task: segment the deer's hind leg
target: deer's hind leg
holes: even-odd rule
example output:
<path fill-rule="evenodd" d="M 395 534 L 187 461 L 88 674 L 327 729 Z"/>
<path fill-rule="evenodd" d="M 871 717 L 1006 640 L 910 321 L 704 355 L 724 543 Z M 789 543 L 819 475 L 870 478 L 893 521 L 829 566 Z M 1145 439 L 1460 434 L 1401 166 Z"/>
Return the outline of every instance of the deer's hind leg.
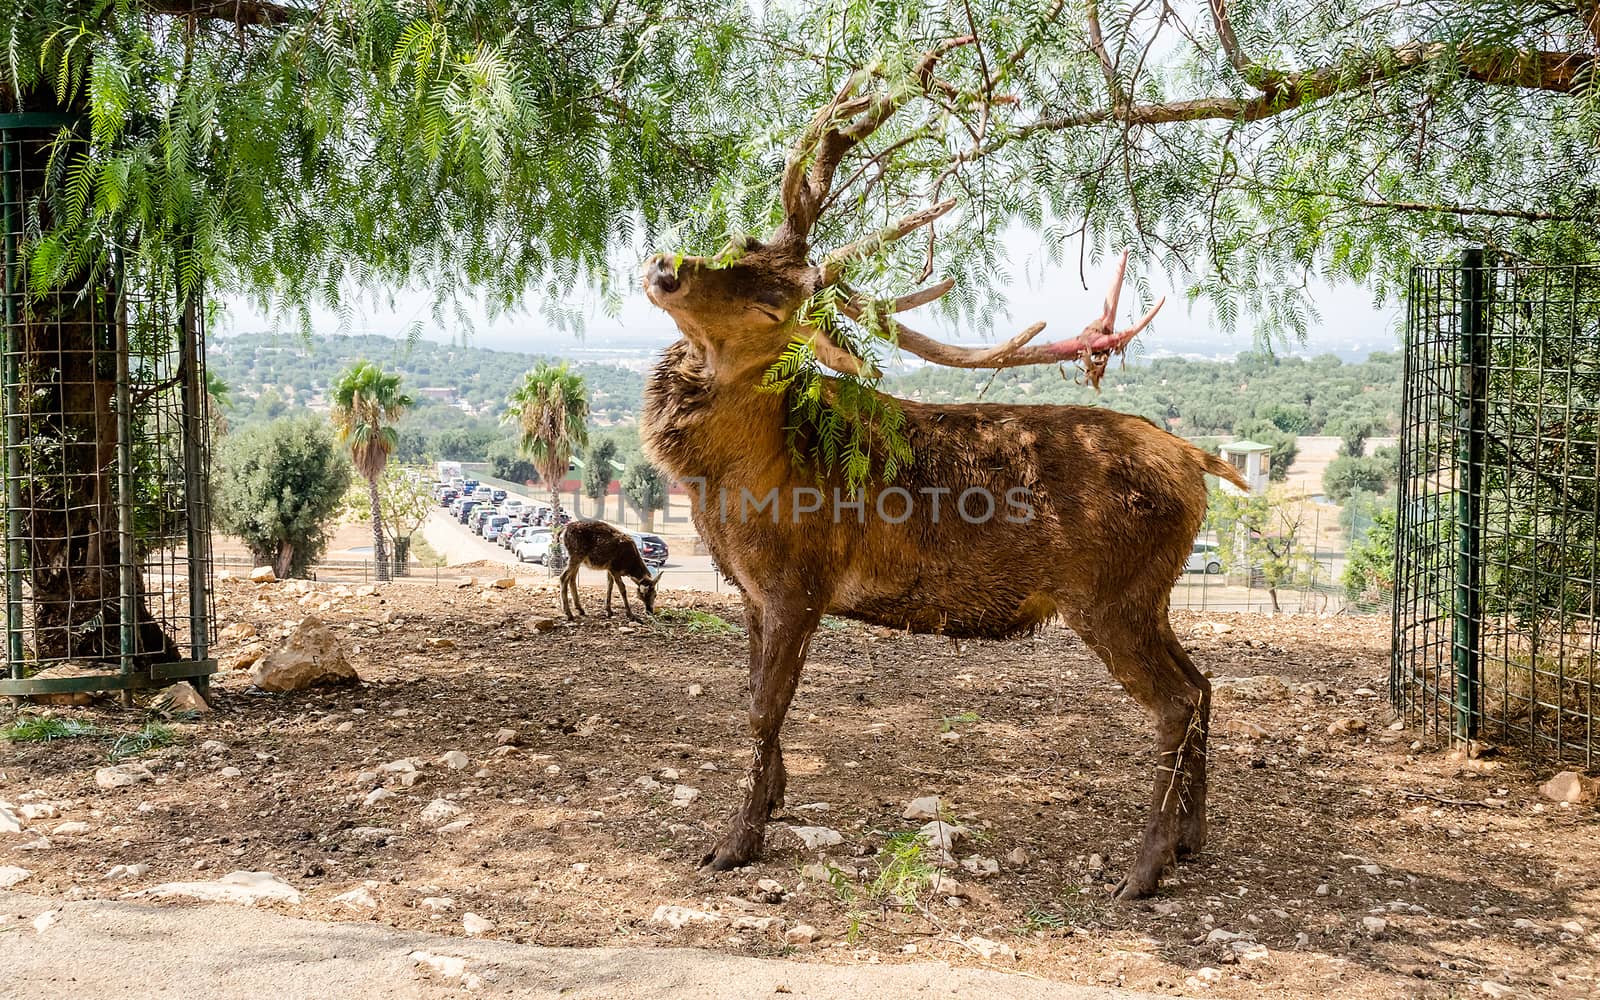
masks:
<path fill-rule="evenodd" d="M 1210 696 L 1209 685 L 1183 654 L 1164 619 L 1137 622 L 1120 619 L 1118 611 L 1109 611 L 1093 620 L 1074 621 L 1075 628 L 1132 698 L 1155 718 L 1157 739 L 1154 781 L 1149 817 L 1137 857 L 1115 891 L 1119 899 L 1141 898 L 1155 893 L 1163 874 L 1179 855 L 1197 852 L 1205 837 L 1205 757 Z"/>

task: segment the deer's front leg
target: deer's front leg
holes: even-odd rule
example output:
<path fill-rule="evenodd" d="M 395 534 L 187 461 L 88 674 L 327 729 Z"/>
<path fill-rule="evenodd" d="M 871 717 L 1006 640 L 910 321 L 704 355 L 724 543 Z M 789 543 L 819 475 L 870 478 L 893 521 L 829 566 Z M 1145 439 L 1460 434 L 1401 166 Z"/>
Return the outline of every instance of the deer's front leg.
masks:
<path fill-rule="evenodd" d="M 811 636 L 820 619 L 820 601 L 803 598 L 747 616 L 750 623 L 750 720 L 754 746 L 747 796 L 720 842 L 702 861 L 702 871 L 726 870 L 748 864 L 761 854 L 765 826 L 771 811 L 782 803 L 786 778 L 780 744 L 780 729 L 797 686 Z M 747 601 L 747 612 L 754 602 Z"/>

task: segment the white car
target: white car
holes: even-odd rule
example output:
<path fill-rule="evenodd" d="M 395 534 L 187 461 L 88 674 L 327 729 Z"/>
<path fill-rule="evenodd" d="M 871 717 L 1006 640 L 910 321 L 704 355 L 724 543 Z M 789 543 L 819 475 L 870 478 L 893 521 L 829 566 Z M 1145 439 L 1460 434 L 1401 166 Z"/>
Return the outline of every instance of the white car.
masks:
<path fill-rule="evenodd" d="M 543 563 L 548 552 L 553 534 L 548 529 L 535 529 L 525 533 L 515 546 L 514 550 L 519 562 L 530 562 Z"/>
<path fill-rule="evenodd" d="M 1203 543 L 1194 543 L 1190 556 L 1185 567 L 1185 572 L 1192 573 L 1203 573 L 1209 575 L 1214 575 L 1222 573 L 1222 565 L 1219 553 L 1215 546 Z"/>

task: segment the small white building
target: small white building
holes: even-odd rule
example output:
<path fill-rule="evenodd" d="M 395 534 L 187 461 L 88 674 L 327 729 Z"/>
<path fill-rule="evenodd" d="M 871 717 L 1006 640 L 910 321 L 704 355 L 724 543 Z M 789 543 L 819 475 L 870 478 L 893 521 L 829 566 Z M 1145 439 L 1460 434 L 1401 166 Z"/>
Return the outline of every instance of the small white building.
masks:
<path fill-rule="evenodd" d="M 1219 450 L 1222 457 L 1238 469 L 1248 484 L 1250 495 L 1263 495 L 1267 491 L 1270 475 L 1270 446 L 1247 440 L 1240 440 L 1221 445 Z M 1237 487 L 1225 481 L 1220 485 L 1223 490 L 1237 491 Z"/>

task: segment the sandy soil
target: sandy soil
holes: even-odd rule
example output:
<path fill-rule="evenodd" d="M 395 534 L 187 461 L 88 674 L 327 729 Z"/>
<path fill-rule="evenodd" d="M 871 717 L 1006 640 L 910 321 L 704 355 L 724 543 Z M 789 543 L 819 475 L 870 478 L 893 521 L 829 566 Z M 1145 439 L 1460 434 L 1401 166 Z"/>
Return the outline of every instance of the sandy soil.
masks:
<path fill-rule="evenodd" d="M 306 894 L 297 915 L 462 933 L 468 911 L 491 922 L 489 936 L 544 945 L 631 946 L 702 945 L 735 954 L 842 963 L 942 960 L 1071 982 L 1225 997 L 1599 996 L 1600 828 L 1593 806 L 1557 807 L 1536 792 L 1553 767 L 1492 755 L 1473 760 L 1386 727 L 1387 624 L 1377 620 L 1180 613 L 1176 622 L 1200 665 L 1219 679 L 1213 738 L 1212 839 L 1205 856 L 1178 869 L 1155 900 L 1117 905 L 1105 893 L 1133 852 L 1148 794 L 1152 741 L 1145 719 L 1070 631 L 1055 627 L 1031 640 L 957 643 L 826 621 L 786 729 L 790 808 L 769 830 L 766 858 L 748 870 L 704 877 L 694 867 L 735 805 L 744 758 L 744 644 L 737 605 L 713 596 L 672 595 L 705 614 L 650 625 L 591 619 L 542 631 L 555 595 L 528 578 L 512 591 L 396 586 L 366 598 L 286 594 L 283 585 L 220 584 L 219 618 L 278 636 L 309 609 L 335 625 L 366 683 L 358 688 L 269 697 L 236 672 L 218 679 L 214 713 L 172 723 L 178 742 L 140 755 L 154 780 L 108 791 L 94 783 L 115 737 L 139 727 L 144 713 L 109 705 L 70 712 L 103 735 L 0 747 L 0 801 L 53 811 L 0 840 L 0 864 L 31 869 L 25 892 L 94 897 L 241 869 L 271 871 Z M 910 798 L 940 795 L 947 817 L 974 832 L 956 854 L 987 875 L 958 868 L 939 885 L 899 835 L 921 824 L 901 817 Z M 838 847 L 804 850 L 791 826 L 827 826 L 843 835 Z M 676 930 L 654 916 L 663 904 L 715 915 Z M 442 831 L 421 819 L 435 799 L 461 810 Z M 365 885 L 377 907 L 358 910 L 333 898 Z M 113 865 L 149 865 L 133 878 L 106 879 Z M 1330 736 L 1329 725 L 1349 718 L 1365 731 Z M 813 942 L 785 939 L 801 923 L 816 929 Z M 441 760 L 451 750 L 467 756 L 459 770 Z"/>

